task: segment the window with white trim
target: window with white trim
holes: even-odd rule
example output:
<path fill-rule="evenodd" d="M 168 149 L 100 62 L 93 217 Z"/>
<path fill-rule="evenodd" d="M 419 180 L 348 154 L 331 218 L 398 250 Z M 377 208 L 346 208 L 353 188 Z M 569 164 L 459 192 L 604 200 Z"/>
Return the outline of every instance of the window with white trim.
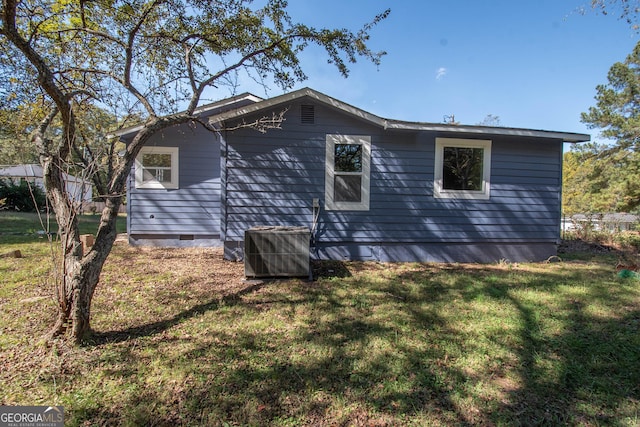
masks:
<path fill-rule="evenodd" d="M 178 155 L 180 150 L 176 147 L 143 147 L 140 151 L 136 159 L 135 166 L 135 181 L 136 188 L 149 189 L 177 189 L 179 173 L 178 167 L 179 161 Z"/>
<path fill-rule="evenodd" d="M 371 140 L 371 136 L 361 136 L 328 134 L 326 138 L 326 163 L 325 186 L 325 209 L 330 210 L 369 210 Z"/>
<path fill-rule="evenodd" d="M 436 138 L 435 151 L 434 197 L 441 198 L 490 199 L 491 153 L 491 140 L 460 139 L 452 138 Z"/>

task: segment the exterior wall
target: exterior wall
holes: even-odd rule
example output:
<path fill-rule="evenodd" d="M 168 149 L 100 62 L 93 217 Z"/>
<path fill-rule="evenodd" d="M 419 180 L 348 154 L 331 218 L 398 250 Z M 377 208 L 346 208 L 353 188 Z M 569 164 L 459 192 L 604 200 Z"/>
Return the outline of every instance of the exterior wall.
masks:
<path fill-rule="evenodd" d="M 220 168 L 220 145 L 218 136 L 198 126 L 181 125 L 168 129 L 154 137 L 146 146 L 179 147 L 179 189 L 136 189 L 135 184 L 135 165 L 129 176 L 127 199 L 128 229 L 130 243 L 134 245 L 165 246 L 220 246 L 220 223 L 221 201 Z"/>
<path fill-rule="evenodd" d="M 433 195 L 435 137 L 453 136 L 432 132 L 386 131 L 354 118 L 350 118 L 321 104 L 315 104 L 315 124 L 300 124 L 300 103 L 290 105 L 282 130 L 273 130 L 263 134 L 250 130 L 236 131 L 225 136 L 227 143 L 223 160 L 226 166 L 226 186 L 223 230 L 226 258 L 241 259 L 244 230 L 259 225 L 313 226 L 312 199 L 319 198 L 321 207 L 315 236 L 314 257 L 322 259 L 367 259 L 389 261 L 474 261 L 487 262 L 505 259 L 514 261 L 541 260 L 555 254 L 560 225 L 561 141 L 482 135 L 482 139 L 492 139 L 491 199 L 486 200 L 436 199 Z M 324 209 L 325 136 L 333 134 L 370 135 L 372 143 L 370 205 L 369 211 L 328 211 Z"/>

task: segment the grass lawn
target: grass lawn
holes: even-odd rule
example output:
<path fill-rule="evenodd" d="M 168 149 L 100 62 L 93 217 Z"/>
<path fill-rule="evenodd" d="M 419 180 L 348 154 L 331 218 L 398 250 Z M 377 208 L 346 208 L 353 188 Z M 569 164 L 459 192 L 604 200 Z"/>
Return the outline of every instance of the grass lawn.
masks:
<path fill-rule="evenodd" d="M 29 213 L 0 210 L 0 244 L 34 242 L 40 240 L 45 240 L 45 233 L 53 234 L 57 233 L 58 227 L 53 213 Z M 100 215 L 87 214 L 78 216 L 78 221 L 81 234 L 95 234 L 100 219 Z M 126 216 L 119 216 L 117 222 L 117 229 L 118 233 L 126 233 Z"/>
<path fill-rule="evenodd" d="M 39 339 L 52 324 L 55 317 L 49 244 L 41 240 L 10 242 L 0 232 L 0 253 L 20 248 L 25 258 L 0 258 L 0 405 L 64 405 L 67 425 L 373 426 L 424 425 L 583 425 L 640 426 L 640 280 L 618 278 L 615 254 L 576 254 L 554 264 L 447 264 L 332 262 L 315 264 L 317 281 L 279 280 L 262 283 L 243 282 L 243 264 L 222 261 L 219 249 L 140 249 L 118 242 L 106 264 L 94 300 L 92 318 L 95 338 L 83 347 L 72 348 L 59 341 L 45 347 Z"/>

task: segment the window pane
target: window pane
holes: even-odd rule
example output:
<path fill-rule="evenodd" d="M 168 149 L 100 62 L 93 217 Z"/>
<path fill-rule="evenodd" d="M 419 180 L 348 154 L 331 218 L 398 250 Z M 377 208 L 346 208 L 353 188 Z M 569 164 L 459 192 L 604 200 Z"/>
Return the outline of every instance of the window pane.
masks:
<path fill-rule="evenodd" d="M 482 191 L 483 175 L 483 162 L 484 148 L 443 147 L 443 188 L 450 190 L 463 190 Z"/>
<path fill-rule="evenodd" d="M 334 183 L 334 201 L 339 202 L 361 202 L 361 186 L 362 178 L 358 175 L 336 175 Z"/>
<path fill-rule="evenodd" d="M 147 153 L 149 154 L 143 154 L 142 161 L 144 167 L 171 167 L 171 154 L 153 154 Z"/>
<path fill-rule="evenodd" d="M 335 144 L 335 166 L 334 170 L 337 172 L 362 172 L 362 145 L 356 144 Z"/>
<path fill-rule="evenodd" d="M 167 183 L 171 182 L 171 169 L 157 168 L 144 168 L 143 173 L 143 182 L 146 182 L 155 180 L 162 183 Z"/>

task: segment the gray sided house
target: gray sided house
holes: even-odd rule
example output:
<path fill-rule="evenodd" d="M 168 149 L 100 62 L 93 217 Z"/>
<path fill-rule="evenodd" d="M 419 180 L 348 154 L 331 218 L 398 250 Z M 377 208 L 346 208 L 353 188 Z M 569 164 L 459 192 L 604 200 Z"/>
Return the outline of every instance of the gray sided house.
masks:
<path fill-rule="evenodd" d="M 221 130 L 216 135 L 198 127 L 183 125 L 161 132 L 145 146 L 132 170 L 128 190 L 128 228 L 130 244 L 170 246 L 224 246 L 226 259 L 243 258 L 245 231 L 258 226 L 283 226 L 306 227 L 311 230 L 311 256 L 318 259 L 401 261 L 474 262 L 543 260 L 554 254 L 560 237 L 562 164 L 563 143 L 588 141 L 590 135 L 526 129 L 408 122 L 382 118 L 310 89 L 304 89 L 266 100 L 250 95 L 241 95 L 203 108 L 200 113 Z M 240 126 L 272 117 L 286 111 L 281 128 L 262 132 Z M 136 128 L 119 133 L 125 143 Z"/>

